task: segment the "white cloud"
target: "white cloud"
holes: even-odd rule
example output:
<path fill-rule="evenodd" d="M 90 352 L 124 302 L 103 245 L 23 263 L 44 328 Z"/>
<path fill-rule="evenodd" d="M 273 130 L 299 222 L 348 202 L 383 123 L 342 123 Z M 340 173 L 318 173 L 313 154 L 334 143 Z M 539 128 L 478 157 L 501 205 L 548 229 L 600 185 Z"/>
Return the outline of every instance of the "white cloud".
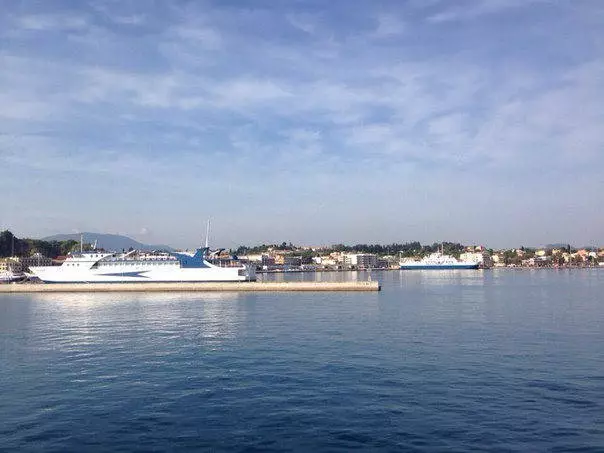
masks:
<path fill-rule="evenodd" d="M 211 49 L 212 50 L 219 49 L 222 45 L 222 35 L 216 30 L 203 24 L 195 23 L 188 23 L 188 24 L 176 26 L 169 30 L 168 35 L 172 34 L 175 37 L 180 39 L 177 45 L 185 45 L 197 48 Z"/>
<path fill-rule="evenodd" d="M 32 31 L 69 31 L 82 30 L 87 27 L 89 22 L 87 17 L 81 15 L 67 14 L 64 13 L 60 14 L 38 14 L 26 15 L 18 17 L 16 21 L 19 28 Z"/>
<path fill-rule="evenodd" d="M 268 79 L 246 78 L 236 78 L 224 82 L 219 85 L 214 87 L 213 92 L 217 104 L 226 107 L 245 106 L 251 104 L 265 103 L 282 100 L 286 98 L 290 98 L 292 95 L 288 88 L 283 86 L 279 81 Z"/>
<path fill-rule="evenodd" d="M 317 16 L 309 14 L 291 13 L 286 15 L 286 19 L 293 27 L 310 35 L 314 34 L 316 30 L 318 20 Z"/>
<path fill-rule="evenodd" d="M 374 32 L 374 36 L 379 38 L 384 37 L 390 37 L 401 34 L 406 30 L 406 26 L 403 20 L 401 20 L 398 16 L 391 14 L 381 14 L 377 16 L 377 22 L 378 24 Z"/>
<path fill-rule="evenodd" d="M 551 0 L 469 0 L 471 1 L 451 2 L 446 3 L 449 7 L 429 17 L 427 21 L 436 23 L 467 20 L 487 15 L 491 15 L 515 9 L 525 8 L 534 3 L 551 3 Z"/>

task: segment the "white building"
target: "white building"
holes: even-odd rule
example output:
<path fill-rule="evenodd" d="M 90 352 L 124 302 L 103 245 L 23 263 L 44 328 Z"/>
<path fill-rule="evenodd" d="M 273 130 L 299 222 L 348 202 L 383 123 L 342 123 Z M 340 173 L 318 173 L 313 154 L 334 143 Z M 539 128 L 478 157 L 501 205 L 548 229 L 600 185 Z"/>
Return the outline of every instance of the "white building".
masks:
<path fill-rule="evenodd" d="M 253 263 L 260 263 L 262 260 L 263 255 L 261 254 L 249 254 L 247 255 L 240 255 L 237 257 L 241 260 Z"/>
<path fill-rule="evenodd" d="M 348 266 L 354 266 L 360 269 L 366 269 L 378 266 L 377 265 L 377 256 L 374 254 L 345 254 L 344 257 L 344 264 Z"/>

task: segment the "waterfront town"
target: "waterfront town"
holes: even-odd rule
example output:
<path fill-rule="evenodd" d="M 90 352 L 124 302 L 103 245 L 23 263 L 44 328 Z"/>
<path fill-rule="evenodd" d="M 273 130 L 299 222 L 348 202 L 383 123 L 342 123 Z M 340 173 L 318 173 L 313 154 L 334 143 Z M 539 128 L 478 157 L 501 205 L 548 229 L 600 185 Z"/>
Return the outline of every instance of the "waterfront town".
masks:
<path fill-rule="evenodd" d="M 575 248 L 569 245 L 551 245 L 539 248 L 525 247 L 497 250 L 478 245 L 465 245 L 448 242 L 423 245 L 416 241 L 398 244 L 382 245 L 359 244 L 351 246 L 341 244 L 326 246 L 298 246 L 286 243 L 248 247 L 242 246 L 235 250 L 219 249 L 210 251 L 207 257 L 210 262 L 222 266 L 231 266 L 250 263 L 260 272 L 329 271 L 387 269 L 399 269 L 402 262 L 421 259 L 433 253 L 443 253 L 461 261 L 478 262 L 481 268 L 531 268 L 604 267 L 604 248 L 589 247 Z M 69 253 L 92 249 L 96 245 L 73 240 L 61 241 L 50 241 L 17 238 L 8 230 L 0 233 L 0 272 L 22 273 L 28 271 L 30 266 L 42 266 L 61 265 Z"/>
<path fill-rule="evenodd" d="M 321 248 L 302 247 L 289 253 L 285 253 L 277 250 L 269 250 L 264 254 L 246 255 L 238 258 L 251 262 L 257 263 L 259 270 L 305 270 L 309 271 L 320 270 L 357 270 L 380 269 L 399 269 L 401 261 L 401 255 L 379 255 L 374 253 L 340 252 L 321 253 Z M 451 255 L 462 261 L 477 261 L 482 268 L 505 267 L 579 267 L 604 266 L 604 250 L 594 250 L 582 249 L 570 251 L 558 248 L 542 249 L 528 249 L 528 248 L 493 251 L 480 246 L 467 246 L 458 254 Z M 413 260 L 421 259 L 425 254 L 419 253 L 406 258 Z M 312 256 L 305 252 L 312 251 Z"/>

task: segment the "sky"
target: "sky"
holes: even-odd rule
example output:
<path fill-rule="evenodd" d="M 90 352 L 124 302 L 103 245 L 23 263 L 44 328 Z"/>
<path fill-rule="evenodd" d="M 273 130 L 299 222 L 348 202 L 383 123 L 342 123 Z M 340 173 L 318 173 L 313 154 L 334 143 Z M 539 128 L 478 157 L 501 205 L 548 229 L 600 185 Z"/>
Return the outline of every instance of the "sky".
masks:
<path fill-rule="evenodd" d="M 190 248 L 204 241 L 206 219 L 211 218 L 210 244 L 217 247 L 288 242 L 299 244 L 370 243 L 451 241 L 495 247 L 527 246 L 561 242 L 577 245 L 604 245 L 604 2 L 598 0 L 417 0 L 165 1 L 8 1 L 0 11 L 0 225 L 22 238 L 83 231 L 125 234 L 144 242 Z"/>

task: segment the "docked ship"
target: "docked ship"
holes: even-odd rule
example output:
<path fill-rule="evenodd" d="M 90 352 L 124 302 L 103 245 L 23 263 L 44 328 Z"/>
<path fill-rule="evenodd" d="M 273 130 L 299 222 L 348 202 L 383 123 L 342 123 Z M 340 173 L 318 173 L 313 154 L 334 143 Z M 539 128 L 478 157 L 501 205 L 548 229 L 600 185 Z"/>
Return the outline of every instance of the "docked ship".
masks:
<path fill-rule="evenodd" d="M 400 261 L 400 269 L 405 270 L 435 270 L 458 269 L 478 269 L 480 264 L 478 261 L 465 261 L 459 260 L 452 256 L 444 254 L 441 252 L 436 252 L 427 256 L 420 260 L 416 260 L 408 259 Z"/>
<path fill-rule="evenodd" d="M 70 253 L 60 266 L 31 266 L 29 277 L 35 277 L 46 283 L 119 283 L 160 282 L 232 282 L 251 281 L 255 280 L 255 268 L 251 266 L 224 267 L 214 265 L 207 260 L 208 248 L 198 248 L 195 253 L 179 252 L 169 252 L 154 253 L 135 251 L 120 253 L 103 252 L 96 250 L 84 252 Z"/>
<path fill-rule="evenodd" d="M 8 271 L 0 271 L 0 283 L 10 283 L 19 281 L 24 279 L 25 277 L 26 276 L 22 273 L 16 273 L 11 270 L 6 270 Z"/>

